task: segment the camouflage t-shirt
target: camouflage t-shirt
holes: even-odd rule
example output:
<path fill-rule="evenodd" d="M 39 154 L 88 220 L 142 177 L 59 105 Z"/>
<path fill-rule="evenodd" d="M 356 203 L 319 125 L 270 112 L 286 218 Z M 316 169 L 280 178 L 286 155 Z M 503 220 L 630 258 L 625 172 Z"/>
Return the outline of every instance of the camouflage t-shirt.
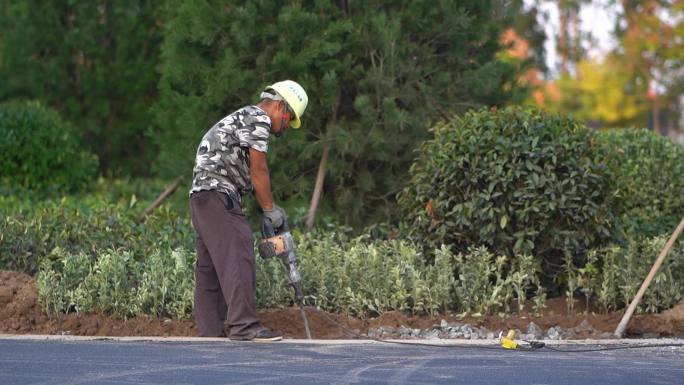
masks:
<path fill-rule="evenodd" d="M 270 118 L 263 110 L 255 106 L 246 106 L 225 117 L 215 124 L 204 136 L 198 148 L 193 173 L 193 182 L 190 194 L 204 190 L 215 190 L 226 193 L 233 199 L 240 203 L 243 195 L 252 192 L 249 162 L 249 147 L 262 152 L 267 152 L 271 123 Z"/>

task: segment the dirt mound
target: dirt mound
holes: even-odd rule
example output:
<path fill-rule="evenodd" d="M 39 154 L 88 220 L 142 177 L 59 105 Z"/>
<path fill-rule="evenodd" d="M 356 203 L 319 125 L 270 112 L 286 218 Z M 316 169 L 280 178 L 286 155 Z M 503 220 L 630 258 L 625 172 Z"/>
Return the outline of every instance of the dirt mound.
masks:
<path fill-rule="evenodd" d="M 344 339 L 355 338 L 354 333 L 366 334 L 369 330 L 381 327 L 396 328 L 403 326 L 411 328 L 428 329 L 445 319 L 449 324 L 466 323 L 492 331 L 514 329 L 527 330 L 529 323 L 533 322 L 543 330 L 557 326 L 569 331 L 568 338 L 595 338 L 601 333 L 613 332 L 623 313 L 596 314 L 586 310 L 578 300 L 573 313 L 569 313 L 564 297 L 548 300 L 544 314 L 538 317 L 531 315 L 527 310 L 512 316 L 460 317 L 454 314 L 447 314 L 439 316 L 414 316 L 397 311 L 386 312 L 378 317 L 362 320 L 307 308 L 306 312 L 312 336 L 319 339 Z M 48 317 L 42 311 L 39 304 L 35 277 L 12 271 L 0 271 L 0 333 L 19 334 L 62 334 L 100 336 L 198 336 L 193 320 L 163 320 L 142 316 L 125 320 L 101 314 L 71 314 Z M 637 337 L 652 337 L 663 336 L 684 337 L 684 303 L 660 314 L 634 316 L 627 330 L 627 335 Z M 280 330 L 287 338 L 306 338 L 299 308 L 259 310 L 259 314 L 264 325 L 275 330 Z"/>
<path fill-rule="evenodd" d="M 37 304 L 37 292 L 35 279 L 27 275 L 10 271 L 0 271 L 0 330 L 5 332 L 24 333 L 29 332 L 34 327 L 45 322 L 46 318 L 42 313 L 40 308 Z"/>
<path fill-rule="evenodd" d="M 115 336 L 196 336 L 193 323 L 189 321 L 176 321 L 151 319 L 145 316 L 126 320 L 100 314 L 72 314 L 49 317 L 43 313 L 38 301 L 38 295 L 35 277 L 12 271 L 0 271 L 0 333 L 25 334 L 65 334 L 102 336 L 106 335 Z"/>

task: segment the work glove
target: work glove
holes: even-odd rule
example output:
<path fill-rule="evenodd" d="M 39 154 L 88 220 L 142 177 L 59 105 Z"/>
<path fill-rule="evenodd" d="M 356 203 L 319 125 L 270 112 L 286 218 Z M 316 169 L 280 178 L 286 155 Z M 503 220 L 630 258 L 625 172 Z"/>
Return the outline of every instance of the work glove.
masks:
<path fill-rule="evenodd" d="M 263 210 L 263 215 L 271 220 L 272 226 L 276 229 L 280 228 L 283 224 L 287 217 L 285 211 L 280 207 L 274 204 L 271 210 Z"/>

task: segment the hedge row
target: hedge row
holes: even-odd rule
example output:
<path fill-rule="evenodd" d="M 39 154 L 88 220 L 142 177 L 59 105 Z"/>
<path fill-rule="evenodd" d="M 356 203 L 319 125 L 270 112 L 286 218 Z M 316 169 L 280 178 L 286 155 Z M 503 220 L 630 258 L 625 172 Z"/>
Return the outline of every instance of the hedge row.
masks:
<path fill-rule="evenodd" d="M 308 304 L 347 315 L 363 317 L 393 310 L 422 314 L 437 314 L 446 311 L 481 313 L 520 311 L 527 300 L 532 300 L 533 311 L 540 312 L 545 306 L 546 290 L 540 283 L 536 261 L 531 255 L 521 255 L 514 259 L 493 254 L 483 247 L 470 249 L 467 253 L 454 254 L 446 248 L 436 249 L 434 264 L 425 263 L 419 247 L 403 241 L 371 241 L 366 237 L 346 238 L 335 231 L 304 234 L 295 234 L 305 297 Z M 190 250 L 161 248 L 148 255 L 135 254 L 125 250 L 106 250 L 94 257 L 83 253 L 68 253 L 56 248 L 42 263 L 38 281 L 40 302 L 47 313 L 102 311 L 124 317 L 145 314 L 156 317 L 185 318 L 192 316 L 195 252 Z M 612 247 L 591 250 L 588 262 L 579 268 L 569 266 L 563 273 L 571 288 L 566 294 L 571 305 L 581 292 L 587 300 L 593 299 L 606 311 L 620 308 L 632 298 L 665 240 L 662 236 L 633 242 L 624 248 Z M 670 307 L 683 298 L 684 245 L 674 250 L 646 293 L 638 312 L 656 312 Z M 270 308 L 293 305 L 293 293 L 278 261 L 257 259 L 257 306 Z"/>
<path fill-rule="evenodd" d="M 508 261 L 506 257 L 493 255 L 483 248 L 473 249 L 470 253 L 454 255 L 446 247 L 436 251 L 435 264 L 426 264 L 417 247 L 402 241 L 369 241 L 366 236 L 343 240 L 337 233 L 296 234 L 306 304 L 348 315 L 362 317 L 391 310 L 406 311 L 418 314 L 435 314 L 449 310 L 480 312 L 508 311 L 515 302 L 521 307 L 531 289 L 536 289 L 539 309 L 543 306 L 543 292 L 529 257 L 518 259 L 526 262 L 506 273 L 501 267 Z M 59 313 L 100 311 L 124 317 L 145 314 L 157 317 L 184 318 L 192 314 L 195 252 L 190 250 L 161 248 L 148 255 L 136 254 L 126 250 L 105 249 L 94 257 L 85 253 L 69 253 L 57 247 L 42 262 L 38 277 L 40 302 L 47 313 Z M 278 307 L 293 305 L 293 293 L 278 261 L 257 258 L 257 303 L 259 307 Z M 460 272 L 457 280 L 454 275 L 455 270 Z"/>

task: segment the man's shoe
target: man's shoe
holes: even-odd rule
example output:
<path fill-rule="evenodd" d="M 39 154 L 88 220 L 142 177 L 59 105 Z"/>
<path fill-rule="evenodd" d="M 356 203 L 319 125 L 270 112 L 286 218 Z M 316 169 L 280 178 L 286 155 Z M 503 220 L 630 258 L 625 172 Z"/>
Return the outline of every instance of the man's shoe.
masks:
<path fill-rule="evenodd" d="M 258 332 L 252 337 L 244 336 L 245 337 L 240 337 L 232 336 L 228 338 L 235 341 L 277 341 L 282 340 L 282 334 L 278 332 L 267 329 L 263 329 Z"/>
<path fill-rule="evenodd" d="M 257 333 L 253 339 L 253 341 L 278 341 L 282 340 L 282 334 L 276 331 L 274 331 L 267 329 L 263 329 L 258 332 Z"/>

